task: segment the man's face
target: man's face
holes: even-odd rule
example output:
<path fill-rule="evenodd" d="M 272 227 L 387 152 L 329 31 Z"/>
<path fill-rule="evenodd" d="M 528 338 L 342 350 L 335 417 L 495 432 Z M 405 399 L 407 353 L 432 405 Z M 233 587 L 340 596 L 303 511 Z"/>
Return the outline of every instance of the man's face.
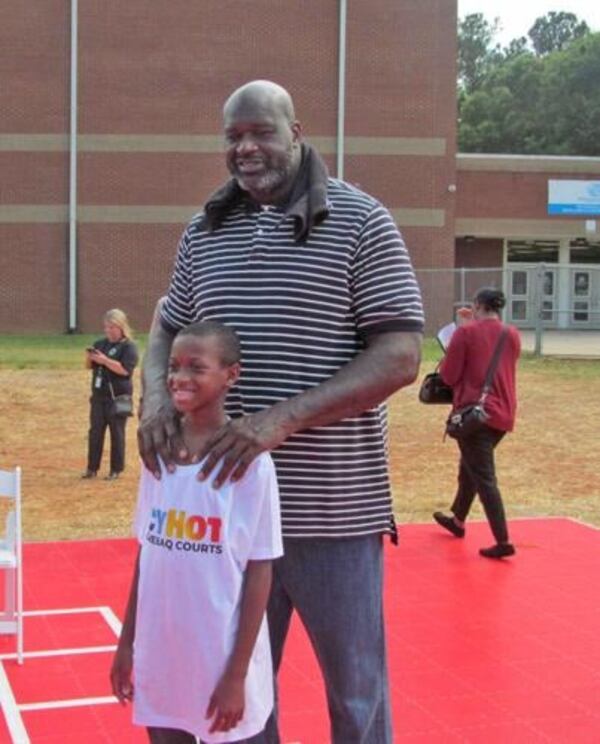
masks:
<path fill-rule="evenodd" d="M 262 204 L 271 204 L 279 202 L 288 196 L 297 173 L 300 160 L 300 125 L 296 122 L 289 122 L 286 116 L 272 102 L 248 100 L 234 102 L 226 111 L 224 120 L 227 167 L 242 189 L 248 192 L 255 201 Z"/>

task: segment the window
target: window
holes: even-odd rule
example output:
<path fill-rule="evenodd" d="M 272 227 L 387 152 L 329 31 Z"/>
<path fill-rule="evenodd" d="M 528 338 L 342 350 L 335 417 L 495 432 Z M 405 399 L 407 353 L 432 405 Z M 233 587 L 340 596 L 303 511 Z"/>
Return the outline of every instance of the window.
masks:
<path fill-rule="evenodd" d="M 558 263 L 559 259 L 559 241 L 518 241 L 512 240 L 507 242 L 507 261 L 518 263 Z"/>
<path fill-rule="evenodd" d="M 584 239 L 578 239 L 570 242 L 570 252 L 569 250 L 570 263 L 579 264 L 600 264 L 600 242 L 591 243 Z"/>

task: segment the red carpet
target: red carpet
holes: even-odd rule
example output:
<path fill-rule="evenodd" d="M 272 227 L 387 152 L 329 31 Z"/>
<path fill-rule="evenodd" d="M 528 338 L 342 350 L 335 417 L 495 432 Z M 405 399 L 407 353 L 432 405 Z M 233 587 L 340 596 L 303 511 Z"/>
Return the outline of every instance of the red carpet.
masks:
<path fill-rule="evenodd" d="M 395 741 L 428 744 L 454 742 L 530 744 L 538 742 L 600 743 L 600 531 L 566 519 L 512 521 L 511 530 L 519 555 L 500 564 L 480 558 L 476 549 L 491 542 L 487 524 L 471 524 L 465 541 L 446 536 L 435 524 L 403 526 L 400 548 L 386 547 L 387 571 L 386 607 L 395 731 Z M 108 673 L 117 624 L 124 608 L 135 545 L 128 540 L 28 544 L 25 549 L 25 607 L 29 613 L 25 622 L 25 664 L 19 668 L 12 657 L 14 638 L 0 637 L 0 691 L 5 719 L 0 721 L 0 742 L 74 744 L 146 742 L 145 735 L 131 726 L 129 710 L 121 708 L 110 696 Z M 295 625 L 287 648 L 281 682 L 283 743 L 325 744 L 329 741 L 326 707 L 319 675 L 303 632 Z"/>

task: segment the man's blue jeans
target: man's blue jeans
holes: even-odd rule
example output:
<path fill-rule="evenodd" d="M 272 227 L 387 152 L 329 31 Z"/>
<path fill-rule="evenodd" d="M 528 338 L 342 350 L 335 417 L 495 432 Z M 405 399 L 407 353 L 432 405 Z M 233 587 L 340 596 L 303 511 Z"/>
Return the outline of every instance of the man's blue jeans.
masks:
<path fill-rule="evenodd" d="M 284 544 L 285 555 L 274 563 L 273 585 L 268 608 L 268 616 L 275 674 L 279 668 L 292 613 L 296 609 L 313 645 L 325 682 L 331 726 L 331 743 L 336 744 L 391 744 L 392 740 L 383 617 L 383 547 L 381 534 L 360 537 L 323 539 L 285 539 Z M 280 744 L 275 713 L 269 720 L 264 735 L 266 744 Z"/>

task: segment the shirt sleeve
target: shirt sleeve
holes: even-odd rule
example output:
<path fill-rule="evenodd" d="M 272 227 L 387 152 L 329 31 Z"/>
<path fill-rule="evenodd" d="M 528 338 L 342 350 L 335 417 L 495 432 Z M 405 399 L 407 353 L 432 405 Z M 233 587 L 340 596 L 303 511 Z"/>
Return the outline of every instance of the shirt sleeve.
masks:
<path fill-rule="evenodd" d="M 378 204 L 369 214 L 360 233 L 352 268 L 353 307 L 359 332 L 364 335 L 389 331 L 400 331 L 423 332 L 424 318 L 421 294 L 405 243 L 389 212 Z"/>
<path fill-rule="evenodd" d="M 464 326 L 456 329 L 451 338 L 449 346 L 440 366 L 440 373 L 443 380 L 447 385 L 454 386 L 463 376 L 466 357 L 466 331 Z"/>
<path fill-rule="evenodd" d="M 123 346 L 122 355 L 119 361 L 129 374 L 131 375 L 138 363 L 139 358 L 138 355 L 137 346 L 131 341 L 127 341 Z"/>
<path fill-rule="evenodd" d="M 163 328 L 171 334 L 175 334 L 182 328 L 195 321 L 194 300 L 191 285 L 192 272 L 189 239 L 189 225 L 179 243 L 174 267 L 168 292 L 166 297 L 160 309 L 160 318 Z"/>
<path fill-rule="evenodd" d="M 151 482 L 155 479 L 146 468 L 142 465 L 140 476 L 138 491 L 138 497 L 132 525 L 132 532 L 140 544 L 143 542 L 146 531 L 149 518 L 152 499 L 152 492 L 155 485 Z"/>
<path fill-rule="evenodd" d="M 266 560 L 278 558 L 283 554 L 283 546 L 281 530 L 281 522 L 279 498 L 279 492 L 274 463 L 269 454 L 262 454 L 259 459 L 254 474 L 253 494 L 259 513 L 248 557 L 249 560 Z"/>

